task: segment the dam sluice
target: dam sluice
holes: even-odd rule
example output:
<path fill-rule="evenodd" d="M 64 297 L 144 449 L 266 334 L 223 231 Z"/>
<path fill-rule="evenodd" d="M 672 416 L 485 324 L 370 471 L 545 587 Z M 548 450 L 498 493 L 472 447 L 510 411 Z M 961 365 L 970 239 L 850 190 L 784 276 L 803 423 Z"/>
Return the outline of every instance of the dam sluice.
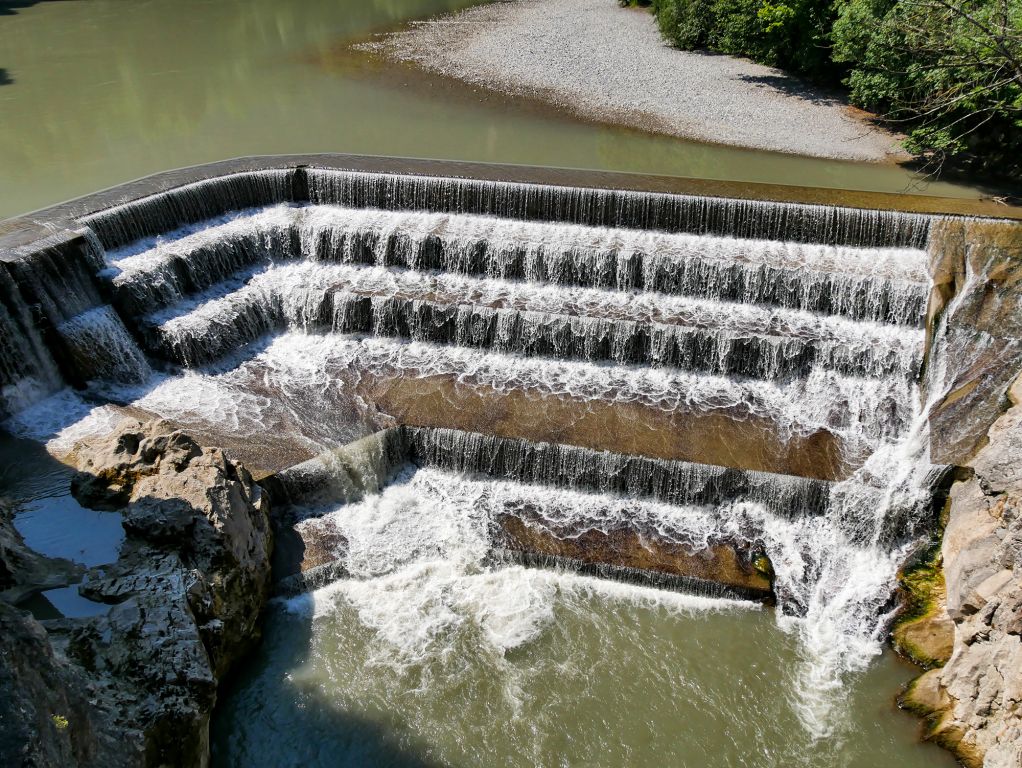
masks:
<path fill-rule="evenodd" d="M 803 644 L 801 720 L 813 733 L 826 734 L 843 674 L 863 668 L 882 636 L 897 569 L 931 532 L 944 483 L 943 468 L 929 464 L 920 383 L 927 342 L 923 325 L 932 288 L 926 246 L 933 217 L 914 213 L 332 169 L 298 165 L 196 178 L 169 175 L 155 190 L 115 193 L 57 210 L 63 229 L 29 233 L 4 252 L 0 270 L 0 411 L 10 432 L 44 440 L 58 453 L 124 415 L 158 416 L 239 456 L 273 496 L 281 554 L 278 594 L 292 595 L 341 580 L 475 578 L 518 566 L 549 567 L 722 599 L 776 602 L 778 621 Z"/>

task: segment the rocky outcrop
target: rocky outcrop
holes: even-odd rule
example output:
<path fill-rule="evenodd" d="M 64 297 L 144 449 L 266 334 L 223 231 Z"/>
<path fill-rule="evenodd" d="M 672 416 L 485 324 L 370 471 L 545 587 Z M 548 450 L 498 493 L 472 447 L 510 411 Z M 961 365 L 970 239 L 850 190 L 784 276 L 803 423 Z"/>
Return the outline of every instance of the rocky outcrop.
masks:
<path fill-rule="evenodd" d="M 45 697 L 26 685 L 22 710 L 49 713 L 32 718 L 12 739 L 21 744 L 20 754 L 31 755 L 33 749 L 48 749 L 54 727 L 67 732 L 70 746 L 53 760 L 48 754 L 21 762 L 29 765 L 200 766 L 209 763 L 208 728 L 219 681 L 259 637 L 259 616 L 269 592 L 272 543 L 267 502 L 247 471 L 216 449 L 205 448 L 164 422 L 140 423 L 128 420 L 106 439 L 76 446 L 72 456 L 81 471 L 72 486 L 80 502 L 98 507 L 123 509 L 126 539 L 116 564 L 90 571 L 80 591 L 84 596 L 111 606 L 105 614 L 90 618 L 36 622 L 16 614 L 7 619 L 21 629 L 3 638 L 4 673 L 14 680 L 32 676 L 11 660 L 32 643 L 40 648 L 41 675 L 50 674 L 55 680 Z M 2 722 L 19 716 L 5 702 Z M 74 708 L 78 700 L 88 700 L 87 717 Z"/>
<path fill-rule="evenodd" d="M 74 458 L 80 471 L 71 488 L 81 503 L 107 507 L 124 505 L 128 544 L 115 570 L 90 583 L 90 597 L 116 603 L 137 592 L 161 591 L 168 573 L 183 570 L 189 593 L 189 605 L 196 619 L 216 676 L 222 675 L 258 634 L 258 617 L 269 591 L 272 537 L 268 516 L 268 502 L 247 471 L 215 448 L 202 448 L 193 440 L 161 420 L 144 425 L 128 421 L 106 439 L 74 449 Z M 159 563 L 167 557 L 181 561 L 152 571 L 157 585 L 149 584 L 149 572 L 138 568 L 148 562 Z"/>
<path fill-rule="evenodd" d="M 0 757 L 4 766 L 28 766 L 123 765 L 117 758 L 117 738 L 92 706 L 86 677 L 82 671 L 60 659 L 54 652 L 45 629 L 36 621 L 8 603 L 0 601 Z"/>
<path fill-rule="evenodd" d="M 989 428 L 1003 411 L 1005 395 L 1022 366 L 1022 223 L 1010 221 L 957 218 L 934 223 L 929 245 L 933 285 L 927 316 L 927 358 L 924 388 L 929 407 L 932 462 L 962 466 L 983 445 Z"/>
<path fill-rule="evenodd" d="M 1012 408 L 991 427 L 986 446 L 969 462 L 974 476 L 953 486 L 949 503 L 949 517 L 942 547 L 946 593 L 946 615 L 955 623 L 951 657 L 943 667 L 931 670 L 914 682 L 904 697 L 904 704 L 928 717 L 928 737 L 951 749 L 968 767 L 1015 768 L 1022 764 L 1022 460 L 1022 380 L 1011 388 Z"/>
<path fill-rule="evenodd" d="M 901 594 L 903 607 L 891 632 L 895 650 L 927 669 L 944 665 L 953 653 L 954 633 L 954 624 L 946 610 L 946 586 L 942 566 L 942 556 L 939 545 L 934 547 L 918 562 L 905 569 L 900 575 Z"/>

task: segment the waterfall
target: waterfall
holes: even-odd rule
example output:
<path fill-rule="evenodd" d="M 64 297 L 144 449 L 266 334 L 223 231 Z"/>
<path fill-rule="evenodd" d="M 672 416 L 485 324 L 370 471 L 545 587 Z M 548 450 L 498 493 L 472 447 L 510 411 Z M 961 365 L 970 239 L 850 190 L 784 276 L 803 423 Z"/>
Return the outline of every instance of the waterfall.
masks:
<path fill-rule="evenodd" d="M 81 221 L 93 229 L 108 250 L 234 211 L 285 202 L 336 205 L 351 207 L 488 215 L 525 221 L 554 221 L 593 226 L 602 226 L 794 242 L 815 242 L 864 246 L 920 247 L 927 241 L 930 219 L 925 215 L 885 211 L 652 193 L 576 188 L 545 185 L 346 171 L 299 167 L 234 173 L 187 184 L 85 216 Z"/>
<path fill-rule="evenodd" d="M 539 444 L 447 429 L 428 429 L 409 427 L 404 431 L 411 460 L 425 466 L 434 466 L 457 472 L 476 473 L 541 485 L 645 497 L 676 505 L 716 505 L 731 501 L 756 502 L 775 514 L 785 517 L 826 513 L 830 497 L 829 484 L 823 481 L 682 462 L 670 462 L 589 450 L 570 446 Z"/>
<path fill-rule="evenodd" d="M 86 381 L 99 379 L 126 384 L 142 384 L 151 376 L 152 371 L 145 356 L 112 307 L 102 306 L 89 310 L 62 323 L 57 329 L 68 349 L 68 354 L 81 378 Z"/>
<path fill-rule="evenodd" d="M 58 389 L 61 383 L 61 376 L 32 317 L 29 307 L 24 301 L 16 284 L 7 271 L 0 264 L 0 419 L 18 411 Z"/>
<path fill-rule="evenodd" d="M 628 293 L 591 290 L 538 290 L 502 281 L 467 279 L 422 279 L 418 272 L 305 264 L 276 268 L 226 282 L 188 302 L 178 302 L 174 312 L 159 312 L 147 317 L 153 352 L 192 366 L 207 364 L 271 331 L 290 329 L 358 332 L 437 343 L 450 343 L 510 353 L 669 367 L 764 379 L 805 376 L 818 367 L 853 376 L 901 375 L 913 379 L 918 371 L 921 333 L 838 321 L 825 323 L 806 313 L 764 313 L 740 304 L 658 300 L 638 315 L 639 299 L 627 303 Z M 671 323 L 650 322 L 649 315 L 667 315 Z"/>
<path fill-rule="evenodd" d="M 843 450 L 853 459 L 875 450 L 877 445 L 901 434 L 912 417 L 916 385 L 901 379 L 852 379 L 821 371 L 805 379 L 782 382 L 727 379 L 638 366 L 614 366 L 541 358 L 526 358 L 458 347 L 401 342 L 389 339 L 291 333 L 276 338 L 263 350 L 237 364 L 231 359 L 205 373 L 167 380 L 147 394 L 138 405 L 171 418 L 213 421 L 215 407 L 227 409 L 220 417 L 238 434 L 257 440 L 278 417 L 289 423 L 293 418 L 276 411 L 301 407 L 303 413 L 320 412 L 315 433 L 320 434 L 319 424 L 340 428 L 332 414 L 345 397 L 335 389 L 342 386 L 355 393 L 360 378 L 412 380 L 443 378 L 456 382 L 455 386 L 492 391 L 502 396 L 523 393 L 540 403 L 556 398 L 586 409 L 591 403 L 648 408 L 655 412 L 697 418 L 702 414 L 720 414 L 741 423 L 765 423 L 779 445 L 827 431 L 839 435 Z"/>
<path fill-rule="evenodd" d="M 72 318 L 102 304 L 100 288 L 94 277 L 103 264 L 103 255 L 88 237 L 72 232 L 68 239 L 48 238 L 32 251 L 0 262 L 0 415 L 14 414 L 60 389 L 67 379 L 80 383 L 77 361 L 67 359 L 67 352 L 58 329 Z"/>
<path fill-rule="evenodd" d="M 169 232 L 187 225 L 199 223 L 227 213 L 295 199 L 294 171 L 289 169 L 266 170 L 234 173 L 172 188 L 167 191 L 153 194 L 82 217 L 80 221 L 94 231 L 105 248 L 110 249 Z"/>
<path fill-rule="evenodd" d="M 206 289 L 250 265 L 296 258 L 343 263 L 392 266 L 565 285 L 655 292 L 753 304 L 765 304 L 889 323 L 920 325 L 928 291 L 927 278 L 917 252 L 903 249 L 874 250 L 820 245 L 674 235 L 545 223 L 507 222 L 501 219 L 458 215 L 284 207 L 218 222 L 196 233 L 192 227 L 174 232 L 169 239 L 112 252 L 109 257 L 118 297 L 128 311 L 136 313 L 172 304 L 191 292 Z"/>
<path fill-rule="evenodd" d="M 311 168 L 307 170 L 310 201 L 351 207 L 423 210 L 490 215 L 521 220 L 557 221 L 578 224 L 705 234 L 726 234 L 741 238 L 836 243 L 865 246 L 892 245 L 918 247 L 925 243 L 930 219 L 925 216 L 883 211 L 622 191 L 501 182 L 382 174 L 350 173 Z"/>
<path fill-rule="evenodd" d="M 773 564 L 778 623 L 798 636 L 804 659 L 796 707 L 814 736 L 832 733 L 843 677 L 862 668 L 879 648 L 897 570 L 931 524 L 941 468 L 929 465 L 918 390 L 930 280 L 925 253 L 930 217 L 894 212 L 297 167 L 236 173 L 172 188 L 83 216 L 84 231 L 0 268 L 0 409 L 6 417 L 50 394 L 55 410 L 80 397 L 60 386 L 88 387 L 83 410 L 106 398 L 240 447 L 267 471 L 291 468 L 266 483 L 299 507 L 297 529 L 334 525 L 346 541 L 328 575 L 369 579 L 414 571 L 433 593 L 506 562 L 574 567 L 612 578 L 643 578 L 626 567 L 492 545 L 493 523 L 512 513 L 549 530 L 638 531 L 699 553 L 722 544 L 767 555 Z M 717 597 L 748 597 L 740 588 L 672 574 L 648 577 L 651 584 L 692 589 Z"/>

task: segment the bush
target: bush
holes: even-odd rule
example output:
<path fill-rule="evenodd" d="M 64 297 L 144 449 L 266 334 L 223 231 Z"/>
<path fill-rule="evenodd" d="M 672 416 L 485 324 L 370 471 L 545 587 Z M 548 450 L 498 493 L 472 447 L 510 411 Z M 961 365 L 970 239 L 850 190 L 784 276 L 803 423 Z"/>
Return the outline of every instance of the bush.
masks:
<path fill-rule="evenodd" d="M 653 5 L 662 34 L 673 45 L 686 50 L 701 48 L 748 57 L 765 64 L 787 68 L 822 79 L 831 77 L 835 68 L 830 61 L 828 35 L 834 12 L 829 0 L 793 0 L 774 4 L 768 0 L 656 0 Z"/>
<path fill-rule="evenodd" d="M 847 82 L 853 103 L 883 114 L 908 135 L 905 148 L 938 167 L 947 159 L 1016 179 L 1022 170 L 1022 0 L 850 0 L 834 24 L 834 56 L 854 65 Z"/>
<path fill-rule="evenodd" d="M 712 12 L 715 20 L 710 36 L 710 42 L 713 48 L 722 52 L 737 55 L 747 56 L 763 63 L 776 64 L 775 56 L 771 55 L 770 46 L 766 41 L 765 26 L 757 16 L 762 0 L 714 0 Z"/>
<path fill-rule="evenodd" d="M 687 50 L 702 48 L 748 57 L 765 64 L 782 68 L 828 85 L 847 85 L 852 103 L 881 114 L 907 134 L 906 149 L 939 164 L 950 157 L 1009 178 L 1022 173 L 1022 0 L 749 0 L 653 0 L 661 32 L 670 43 Z"/>
<path fill-rule="evenodd" d="M 684 50 L 691 50 L 708 47 L 709 36 L 715 25 L 715 17 L 713 11 L 713 0 L 655 0 L 653 7 L 661 33 L 672 44 Z"/>

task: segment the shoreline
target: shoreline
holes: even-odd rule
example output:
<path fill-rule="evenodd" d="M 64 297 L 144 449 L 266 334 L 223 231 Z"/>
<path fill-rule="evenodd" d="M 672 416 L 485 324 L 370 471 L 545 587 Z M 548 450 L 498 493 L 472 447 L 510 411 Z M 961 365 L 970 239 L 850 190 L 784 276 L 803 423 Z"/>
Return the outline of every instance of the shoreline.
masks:
<path fill-rule="evenodd" d="M 356 48 L 479 88 L 538 101 L 587 120 L 631 128 L 653 134 L 718 145 L 817 158 L 890 165 L 910 159 L 898 144 L 899 137 L 870 122 L 861 112 L 832 95 L 774 69 L 733 57 L 672 49 L 662 41 L 652 15 L 622 8 L 610 0 L 522 0 L 476 6 L 428 21 L 414 22 L 404 29 Z"/>

